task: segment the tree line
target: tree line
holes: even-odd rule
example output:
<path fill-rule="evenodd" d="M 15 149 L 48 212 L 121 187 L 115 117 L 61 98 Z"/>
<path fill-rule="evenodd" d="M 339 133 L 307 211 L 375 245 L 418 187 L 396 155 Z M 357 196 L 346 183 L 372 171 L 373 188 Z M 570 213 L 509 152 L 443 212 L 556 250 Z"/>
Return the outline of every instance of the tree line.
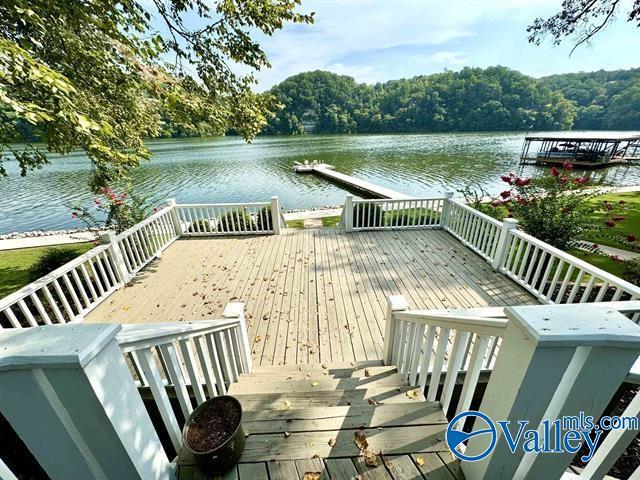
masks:
<path fill-rule="evenodd" d="M 557 75 L 536 79 L 505 67 L 497 66 L 484 69 L 467 67 L 458 72 L 447 71 L 431 75 L 390 81 L 373 85 L 358 83 L 351 77 L 324 71 L 305 72 L 288 78 L 268 91 L 282 107 L 269 121 L 263 134 L 338 133 L 375 133 L 453 131 L 557 130 L 568 129 L 640 129 L 640 69 L 609 72 L 575 73 Z"/>

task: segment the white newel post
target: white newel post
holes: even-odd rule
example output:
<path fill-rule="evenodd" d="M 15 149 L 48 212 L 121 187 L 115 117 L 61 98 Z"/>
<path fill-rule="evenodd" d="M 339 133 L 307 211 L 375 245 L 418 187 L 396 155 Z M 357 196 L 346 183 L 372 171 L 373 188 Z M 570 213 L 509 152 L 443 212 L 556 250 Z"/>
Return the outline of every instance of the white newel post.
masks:
<path fill-rule="evenodd" d="M 388 297 L 387 302 L 387 309 L 385 327 L 383 358 L 385 365 L 391 365 L 392 361 L 396 327 L 396 321 L 394 316 L 394 312 L 405 311 L 409 309 L 408 303 L 404 296 L 400 295 L 393 295 Z"/>
<path fill-rule="evenodd" d="M 440 227 L 444 229 L 444 228 L 448 227 L 450 219 L 451 205 L 452 200 L 455 192 L 446 192 L 444 197 Z"/>
<path fill-rule="evenodd" d="M 576 454 L 570 453 L 523 453 L 522 441 L 515 453 L 510 452 L 497 421 L 510 421 L 512 435 L 516 434 L 519 421 L 527 421 L 527 429 L 540 429 L 541 420 L 585 413 L 598 419 L 640 353 L 640 327 L 618 312 L 582 304 L 563 307 L 545 306 L 508 307 L 505 311 L 509 319 L 499 354 L 479 410 L 493 420 L 497 428 L 496 446 L 492 453 L 480 461 L 461 463 L 466 480 L 488 480 L 496 478 L 533 479 L 559 479 Z M 486 451 L 491 439 L 489 435 L 471 436 L 464 455 L 474 456 Z M 483 423 L 474 428 L 486 427 Z M 552 430 L 550 438 L 555 438 Z"/>
<path fill-rule="evenodd" d="M 4 330 L 0 335 L 0 410 L 49 476 L 53 479 L 174 479 L 174 473 L 136 388 L 115 337 L 121 326 L 113 324 L 77 324 L 44 326 L 27 329 Z"/>
<path fill-rule="evenodd" d="M 116 236 L 114 231 L 109 230 L 99 235 L 99 239 L 102 244 L 109 244 L 112 258 L 113 259 L 118 276 L 123 284 L 126 284 L 133 277 L 128 270 L 124 259 L 123 254 L 117 241 Z"/>
<path fill-rule="evenodd" d="M 271 221 L 273 230 L 275 235 L 280 235 L 281 231 L 280 230 L 280 207 L 277 195 L 276 196 L 271 197 Z"/>
<path fill-rule="evenodd" d="M 504 262 L 509 249 L 510 244 L 509 239 L 510 235 L 510 231 L 516 228 L 518 224 L 518 220 L 511 218 L 505 218 L 503 222 L 500 232 L 498 243 L 492 264 L 493 270 L 499 270 Z"/>
<path fill-rule="evenodd" d="M 251 344 L 249 343 L 247 326 L 244 314 L 244 304 L 239 302 L 231 302 L 226 305 L 222 315 L 226 318 L 235 318 L 239 319 L 240 329 L 240 345 L 242 350 L 241 355 L 243 367 L 243 373 L 248 373 L 252 372 L 252 361 Z"/>
<path fill-rule="evenodd" d="M 345 199 L 344 210 L 343 214 L 345 231 L 348 232 L 353 232 L 353 195 L 347 195 Z"/>
<path fill-rule="evenodd" d="M 168 198 L 165 203 L 171 209 L 170 212 L 171 219 L 174 229 L 175 233 L 178 237 L 182 235 L 182 228 L 180 220 L 177 211 L 176 206 L 177 202 L 176 202 L 175 198 Z"/>

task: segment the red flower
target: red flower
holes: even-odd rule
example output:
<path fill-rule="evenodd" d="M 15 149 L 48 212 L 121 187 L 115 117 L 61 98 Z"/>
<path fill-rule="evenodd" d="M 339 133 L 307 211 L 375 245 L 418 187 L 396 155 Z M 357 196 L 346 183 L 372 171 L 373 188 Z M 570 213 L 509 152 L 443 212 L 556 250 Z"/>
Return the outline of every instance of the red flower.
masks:
<path fill-rule="evenodd" d="M 610 258 L 615 261 L 618 262 L 622 262 L 622 260 L 619 256 L 615 255 L 610 255 Z"/>
<path fill-rule="evenodd" d="M 562 209 L 562 213 L 568 213 L 572 211 L 572 209 L 568 207 L 566 207 Z"/>
<path fill-rule="evenodd" d="M 595 247 L 596 249 L 600 247 L 600 245 L 596 243 L 595 243 L 592 245 L 594 249 Z"/>
<path fill-rule="evenodd" d="M 614 206 L 605 201 L 603 205 L 603 206 L 605 209 L 605 210 L 609 211 L 613 210 Z"/>
<path fill-rule="evenodd" d="M 568 182 L 569 181 L 569 177 L 567 175 L 563 175 L 560 179 L 560 181 L 564 184 Z"/>
<path fill-rule="evenodd" d="M 569 170 L 569 171 L 573 169 L 573 166 L 570 161 L 565 161 L 563 164 L 563 169 L 565 170 Z"/>
<path fill-rule="evenodd" d="M 612 220 L 617 221 L 621 221 L 626 219 L 626 217 L 622 216 L 616 216 L 612 217 Z"/>
<path fill-rule="evenodd" d="M 78 216 L 77 212 L 72 212 L 71 217 L 75 219 L 75 218 L 79 217 Z"/>
<path fill-rule="evenodd" d="M 588 182 L 588 178 L 583 176 L 584 177 L 579 177 L 574 179 L 574 183 L 579 185 L 584 184 L 587 182 Z"/>
<path fill-rule="evenodd" d="M 559 175 L 559 171 L 555 166 L 551 168 L 551 175 L 555 177 L 558 177 Z"/>
<path fill-rule="evenodd" d="M 516 200 L 518 204 L 522 205 L 526 205 L 530 202 L 529 201 L 522 197 L 518 197 Z"/>
<path fill-rule="evenodd" d="M 531 182 L 531 178 L 523 178 L 525 179 L 520 178 L 516 178 L 515 183 L 516 186 L 525 186 L 530 184 Z"/>
<path fill-rule="evenodd" d="M 508 175 L 503 175 L 500 177 L 502 181 L 503 181 L 509 184 L 512 184 L 512 175 L 510 174 Z"/>
<path fill-rule="evenodd" d="M 630 242 L 634 242 L 638 239 L 637 238 L 635 235 L 631 234 L 629 234 L 626 238 L 627 241 Z"/>
<path fill-rule="evenodd" d="M 606 226 L 609 227 L 614 227 L 616 225 L 614 221 L 610 220 L 607 220 L 605 223 Z"/>
<path fill-rule="evenodd" d="M 625 205 L 626 203 L 624 200 L 620 200 L 618 203 L 621 205 Z"/>
<path fill-rule="evenodd" d="M 511 196 L 511 192 L 508 190 L 501 192 L 500 195 L 503 199 L 507 199 Z"/>

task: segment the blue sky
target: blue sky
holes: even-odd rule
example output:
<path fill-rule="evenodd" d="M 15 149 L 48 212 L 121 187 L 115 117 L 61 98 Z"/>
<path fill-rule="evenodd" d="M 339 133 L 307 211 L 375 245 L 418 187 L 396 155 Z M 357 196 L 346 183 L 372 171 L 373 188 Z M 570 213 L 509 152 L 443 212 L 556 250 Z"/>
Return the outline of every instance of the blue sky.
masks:
<path fill-rule="evenodd" d="M 549 15 L 559 8 L 561 0 L 303 0 L 301 11 L 316 11 L 315 25 L 290 25 L 270 37 L 258 37 L 272 62 L 272 68 L 258 73 L 259 90 L 267 89 L 289 76 L 305 71 L 321 69 L 355 77 L 358 81 L 370 83 L 473 66 L 505 65 L 536 77 L 554 73 L 640 67 L 637 45 L 640 41 L 640 29 L 621 18 L 600 34 L 591 46 L 581 47 L 570 56 L 571 42 L 556 47 L 548 43 L 538 47 L 528 44 L 526 28 L 535 17 Z"/>

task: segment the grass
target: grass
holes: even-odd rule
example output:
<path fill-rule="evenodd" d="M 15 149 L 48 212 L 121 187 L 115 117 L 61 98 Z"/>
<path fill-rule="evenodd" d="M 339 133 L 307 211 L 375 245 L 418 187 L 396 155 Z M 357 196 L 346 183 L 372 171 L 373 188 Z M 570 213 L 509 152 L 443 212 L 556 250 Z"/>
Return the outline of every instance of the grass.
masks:
<path fill-rule="evenodd" d="M 295 228 L 300 229 L 304 228 L 304 220 L 302 219 L 298 219 L 294 220 L 290 220 L 286 222 L 287 227 L 290 228 Z"/>
<path fill-rule="evenodd" d="M 72 250 L 79 255 L 89 250 L 94 246 L 91 242 L 77 244 L 39 247 L 21 249 L 0 251 L 0 298 L 4 297 L 32 282 L 30 276 L 33 267 L 44 252 L 55 248 Z"/>
<path fill-rule="evenodd" d="M 624 266 L 620 261 L 616 261 L 605 255 L 586 252 L 581 250 L 573 249 L 568 252 L 568 253 L 605 271 L 624 279 Z"/>
<path fill-rule="evenodd" d="M 640 252 L 640 192 L 628 192 L 626 193 L 617 193 L 605 194 L 595 197 L 589 201 L 590 212 L 589 217 L 597 227 L 592 230 L 583 234 L 583 239 L 600 244 L 632 251 Z M 603 207 L 604 200 L 615 205 L 615 214 L 625 217 L 625 220 L 616 222 L 616 226 L 610 229 L 604 227 L 605 211 Z M 632 234 L 639 238 L 633 243 L 625 241 L 625 237 Z M 618 203 L 623 200 L 624 206 Z"/>
<path fill-rule="evenodd" d="M 328 216 L 322 218 L 323 227 L 327 227 L 331 228 L 333 227 L 337 227 L 340 221 L 341 217 L 342 216 Z"/>

